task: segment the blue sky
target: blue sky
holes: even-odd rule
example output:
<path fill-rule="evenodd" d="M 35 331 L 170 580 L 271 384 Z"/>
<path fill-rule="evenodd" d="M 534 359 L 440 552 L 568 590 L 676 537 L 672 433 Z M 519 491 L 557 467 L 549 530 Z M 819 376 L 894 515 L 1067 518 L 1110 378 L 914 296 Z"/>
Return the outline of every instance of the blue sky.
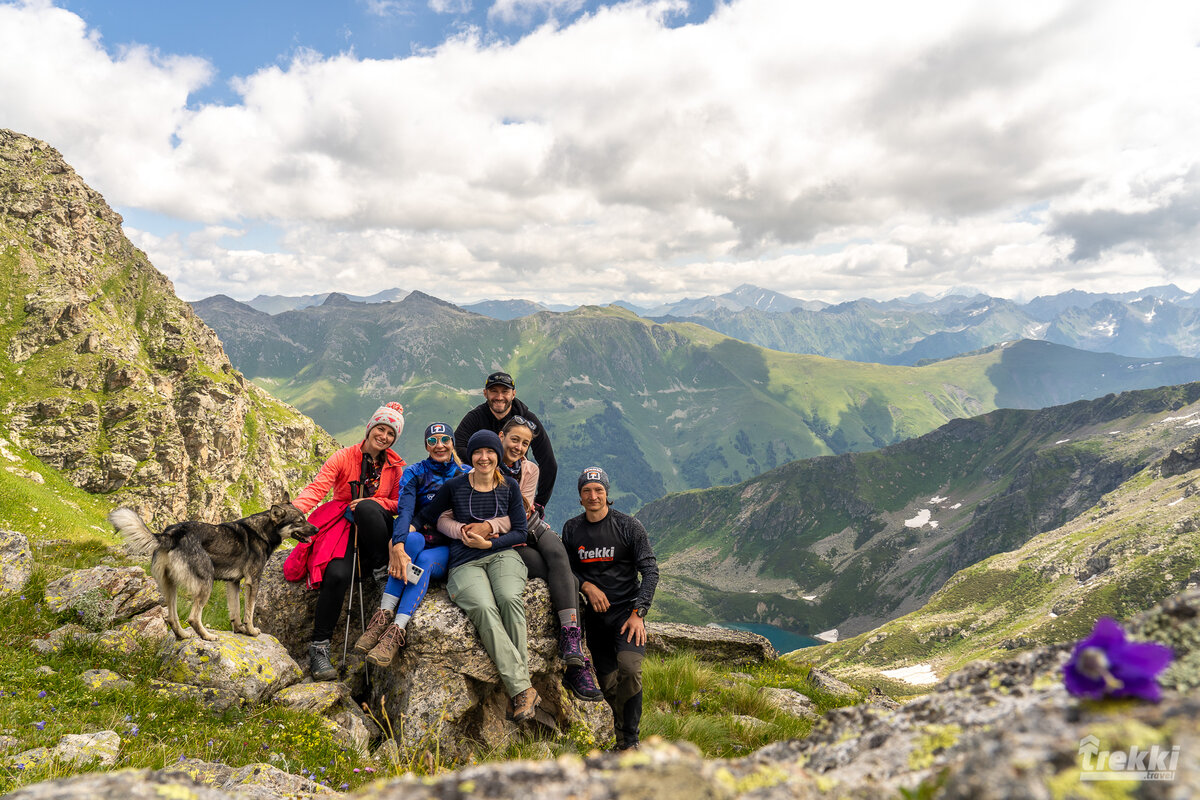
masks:
<path fill-rule="evenodd" d="M 125 217 L 125 231 L 188 300 L 221 292 L 243 300 L 259 294 L 372 293 L 384 288 L 420 289 L 456 302 L 523 297 L 548 303 L 596 303 L 622 298 L 644 305 L 730 290 L 744 283 L 829 302 L 975 286 L 999 296 L 1023 298 L 1070 289 L 1121 291 L 1168 283 L 1200 289 L 1200 154 L 1193 145 L 1200 126 L 1200 3 L 1102 0 L 999 4 L 985 0 L 860 0 L 852 5 L 813 0 L 380 0 L 328 3 L 0 0 L 0 125 L 47 141 Z"/>

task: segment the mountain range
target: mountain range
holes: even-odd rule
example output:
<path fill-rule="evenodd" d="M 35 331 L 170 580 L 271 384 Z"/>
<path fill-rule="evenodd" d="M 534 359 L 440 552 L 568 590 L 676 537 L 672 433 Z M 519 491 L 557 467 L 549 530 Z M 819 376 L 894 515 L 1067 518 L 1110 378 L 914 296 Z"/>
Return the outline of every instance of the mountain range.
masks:
<path fill-rule="evenodd" d="M 827 454 L 871 450 L 930 431 L 949 420 L 1007 406 L 1035 408 L 1123 390 L 1200 380 L 1200 360 L 1175 357 L 1151 361 L 1078 351 L 1044 342 L 1021 341 L 918 367 L 841 361 L 764 349 L 689 323 L 658 323 L 617 307 L 585 307 L 566 313 L 542 313 L 508 321 L 479 316 L 420 292 L 413 292 L 397 303 L 358 303 L 335 293 L 321 305 L 270 315 L 219 295 L 193 304 L 198 314 L 218 333 L 234 366 L 262 387 L 305 412 L 343 441 L 358 440 L 362 420 L 384 400 L 400 399 L 417 429 L 437 419 L 455 424 L 470 406 L 481 401 L 483 375 L 504 368 L 517 377 L 517 393 L 546 422 L 565 476 L 598 461 L 611 472 L 617 506 L 630 511 L 669 492 L 738 482 L 788 461 Z M 575 498 L 567 490 L 550 507 L 550 519 L 560 521 L 575 511 Z M 423 457 L 419 446 L 402 439 L 398 446 L 408 459 Z"/>
<path fill-rule="evenodd" d="M 932 432 L 876 451 L 795 461 L 736 485 L 668 495 L 636 513 L 649 532 L 660 561 L 662 601 L 671 615 L 697 622 L 722 621 L 765 622 L 809 634 L 837 627 L 843 636 L 861 633 L 920 607 L 955 574 L 997 554 L 1018 550 L 1040 535 L 1089 514 L 1107 516 L 1105 497 L 1200 434 L 1200 383 L 1130 392 L 1038 410 L 1002 409 L 968 419 L 954 420 Z M 990 584 L 995 603 L 1003 603 L 1008 589 L 993 575 Z M 1069 567 L 1086 577 L 1085 563 Z M 1175 574 L 1185 579 L 1191 568 Z M 1122 518 L 1138 516 L 1129 509 Z"/>

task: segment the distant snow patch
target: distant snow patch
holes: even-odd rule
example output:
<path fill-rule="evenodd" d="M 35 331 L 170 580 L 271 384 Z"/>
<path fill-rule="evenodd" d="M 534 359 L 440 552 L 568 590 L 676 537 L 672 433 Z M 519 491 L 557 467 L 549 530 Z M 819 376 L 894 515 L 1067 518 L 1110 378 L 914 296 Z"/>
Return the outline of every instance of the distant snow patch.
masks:
<path fill-rule="evenodd" d="M 931 511 L 928 509 L 922 509 L 912 518 L 904 521 L 904 526 L 911 528 L 918 528 L 928 523 L 931 517 Z"/>
<path fill-rule="evenodd" d="M 802 598 L 807 601 L 817 601 L 817 595 L 803 595 Z"/>
<path fill-rule="evenodd" d="M 1070 441 L 1069 437 L 1064 439 L 1056 440 L 1055 445 L 1063 444 L 1068 442 Z"/>
<path fill-rule="evenodd" d="M 1115 431 L 1110 431 L 1109 430 L 1108 435 L 1117 435 L 1121 433 L 1120 429 Z"/>
<path fill-rule="evenodd" d="M 1200 412 L 1193 412 L 1185 416 L 1174 417 L 1174 416 L 1165 418 L 1161 421 L 1164 423 L 1187 420 L 1195 416 L 1200 413 Z"/>
<path fill-rule="evenodd" d="M 944 502 L 949 498 L 939 496 L 935 496 L 930 498 L 929 502 L 933 504 L 939 504 Z"/>
<path fill-rule="evenodd" d="M 956 503 L 948 507 L 952 510 L 960 508 L 962 505 L 961 501 L 960 503 Z"/>
<path fill-rule="evenodd" d="M 839 637 L 838 629 L 834 628 L 820 633 L 815 634 L 814 638 L 829 643 L 834 643 L 838 641 Z"/>
<path fill-rule="evenodd" d="M 939 521 L 932 520 L 928 523 L 931 529 L 937 529 L 939 525 Z"/>
<path fill-rule="evenodd" d="M 1178 504 L 1183 501 L 1184 497 L 1181 497 L 1167 504 L 1169 506 L 1167 507 L 1172 507 Z"/>
<path fill-rule="evenodd" d="M 1192 420 L 1188 422 L 1182 427 L 1192 427 L 1200 425 L 1200 420 Z"/>
<path fill-rule="evenodd" d="M 882 675 L 903 681 L 912 685 L 929 685 L 936 684 L 939 680 L 931 664 L 923 663 L 914 666 L 882 671 Z"/>
<path fill-rule="evenodd" d="M 1056 613 L 1052 612 L 1048 612 L 1048 616 L 1052 619 L 1056 619 L 1058 616 Z"/>

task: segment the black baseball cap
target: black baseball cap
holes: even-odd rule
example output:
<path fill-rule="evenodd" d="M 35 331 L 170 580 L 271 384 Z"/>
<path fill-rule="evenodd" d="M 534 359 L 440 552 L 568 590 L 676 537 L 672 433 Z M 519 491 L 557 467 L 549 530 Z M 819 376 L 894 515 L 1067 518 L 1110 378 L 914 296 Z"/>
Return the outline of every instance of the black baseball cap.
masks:
<path fill-rule="evenodd" d="M 515 383 L 511 375 L 505 372 L 500 371 L 489 374 L 485 381 L 485 389 L 497 385 L 504 386 L 515 390 Z"/>

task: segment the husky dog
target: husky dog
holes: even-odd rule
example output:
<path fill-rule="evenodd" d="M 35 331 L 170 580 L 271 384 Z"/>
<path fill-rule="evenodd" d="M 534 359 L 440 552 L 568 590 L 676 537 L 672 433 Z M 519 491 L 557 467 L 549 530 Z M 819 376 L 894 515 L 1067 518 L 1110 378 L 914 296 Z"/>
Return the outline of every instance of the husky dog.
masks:
<path fill-rule="evenodd" d="M 166 602 L 168 623 L 178 639 L 192 636 L 180 626 L 177 607 L 177 590 L 182 584 L 189 592 L 193 601 L 187 622 L 204 640 L 217 638 L 203 626 L 201 614 L 211 594 L 214 580 L 226 580 L 227 600 L 233 631 L 255 637 L 261 632 L 253 623 L 258 583 L 268 559 L 286 536 L 306 543 L 318 531 L 291 502 L 288 493 L 268 510 L 231 522 L 215 524 L 189 520 L 169 526 L 160 533 L 153 533 L 135 511 L 120 507 L 108 515 L 108 520 L 125 538 L 131 547 L 143 554 L 151 554 L 151 571 Z M 247 583 L 245 622 L 242 619 L 239 598 L 242 581 Z"/>

